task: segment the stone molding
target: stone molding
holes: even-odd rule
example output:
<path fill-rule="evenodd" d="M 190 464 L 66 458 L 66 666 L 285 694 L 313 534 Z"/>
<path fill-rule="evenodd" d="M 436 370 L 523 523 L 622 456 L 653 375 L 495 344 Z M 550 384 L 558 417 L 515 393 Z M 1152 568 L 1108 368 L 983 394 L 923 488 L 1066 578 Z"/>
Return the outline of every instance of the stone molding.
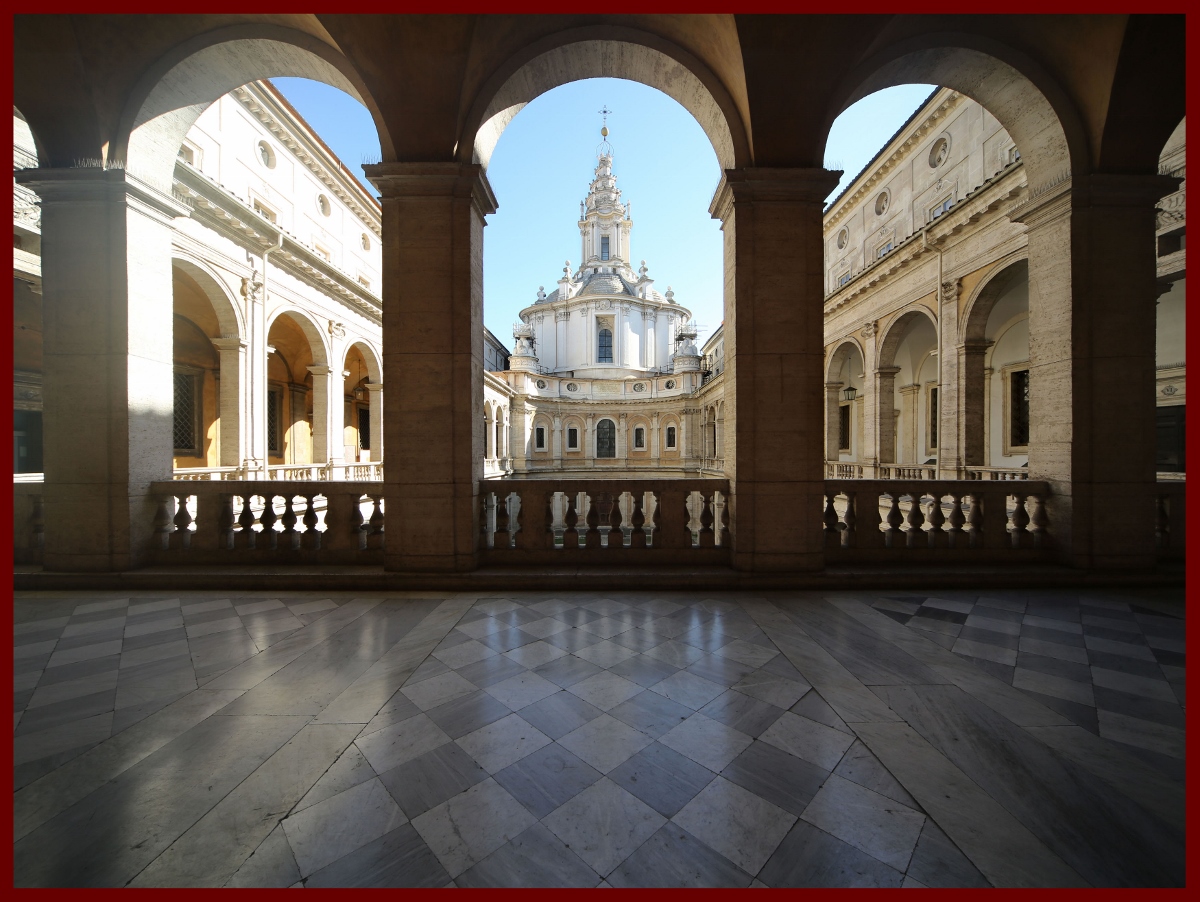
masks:
<path fill-rule="evenodd" d="M 735 203 L 760 203 L 823 204 L 824 199 L 837 183 L 841 173 L 821 168 L 786 168 L 764 167 L 725 170 L 709 208 L 712 218 L 726 220 Z"/>
<path fill-rule="evenodd" d="M 385 199 L 405 197 L 450 197 L 470 199 L 481 216 L 497 212 L 498 203 L 481 165 L 477 164 L 434 162 L 413 162 L 409 163 L 385 163 L 371 164 L 363 167 L 368 179 L 378 188 Z"/>
<path fill-rule="evenodd" d="M 14 171 L 14 181 L 37 193 L 43 210 L 48 204 L 123 203 L 166 225 L 172 225 L 175 218 L 191 216 L 191 208 L 176 198 L 161 191 L 122 169 L 78 168 L 40 168 Z"/>

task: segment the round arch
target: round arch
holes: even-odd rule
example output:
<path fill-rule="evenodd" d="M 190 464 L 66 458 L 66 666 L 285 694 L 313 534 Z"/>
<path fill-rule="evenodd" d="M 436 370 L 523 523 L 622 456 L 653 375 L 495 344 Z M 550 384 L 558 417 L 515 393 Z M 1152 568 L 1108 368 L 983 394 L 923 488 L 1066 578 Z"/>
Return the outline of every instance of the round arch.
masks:
<path fill-rule="evenodd" d="M 369 342 L 361 338 L 356 338 L 349 342 L 343 354 L 343 364 L 352 349 L 357 349 L 362 356 L 367 367 L 368 377 L 371 382 L 377 384 L 382 382 L 382 373 L 379 353 Z"/>
<path fill-rule="evenodd" d="M 176 249 L 172 255 L 172 266 L 187 274 L 201 290 L 209 301 L 217 318 L 222 337 L 236 337 L 244 340 L 247 334 L 244 317 L 239 305 L 218 271 L 206 262 Z"/>
<path fill-rule="evenodd" d="M 866 355 L 860 343 L 853 337 L 842 338 L 834 351 L 830 356 L 826 374 L 826 382 L 834 381 L 834 376 L 841 371 L 842 367 L 853 351 L 857 353 L 865 367 Z"/>
<path fill-rule="evenodd" d="M 274 24 L 246 23 L 216 29 L 178 44 L 146 70 L 129 95 L 108 153 L 109 162 L 123 161 L 126 170 L 151 185 L 169 192 L 176 153 L 186 134 L 203 111 L 223 95 L 253 81 L 275 77 L 300 77 L 319 81 L 344 91 L 368 108 L 376 125 L 384 159 L 394 159 L 394 147 L 378 108 L 357 71 L 338 50 L 307 33 Z"/>
<path fill-rule="evenodd" d="M 892 320 L 878 345 L 877 357 L 878 361 L 877 368 L 893 366 L 897 351 L 913 324 L 923 316 L 930 322 L 936 333 L 937 325 L 936 317 L 924 305 L 911 305 Z"/>
<path fill-rule="evenodd" d="M 269 336 L 272 327 L 280 317 L 287 316 L 298 326 L 308 340 L 314 361 L 314 366 L 330 366 L 330 353 L 321 330 L 308 314 L 295 306 L 286 305 L 272 310 L 267 317 L 266 326 L 266 332 Z"/>
<path fill-rule="evenodd" d="M 1000 122 L 1020 149 L 1031 189 L 1062 180 L 1071 174 L 1086 172 L 1090 163 L 1087 135 L 1080 115 L 1066 93 L 1039 64 L 1013 48 L 979 35 L 936 33 L 896 42 L 853 68 L 831 94 L 832 102 L 820 134 L 823 148 L 835 118 L 856 101 L 885 88 L 903 84 L 933 84 L 950 88 L 978 102 Z"/>
<path fill-rule="evenodd" d="M 990 314 L 997 301 L 1015 285 L 1028 280 L 1028 251 L 1023 249 L 997 261 L 974 290 L 965 307 L 965 314 L 960 325 L 960 340 L 967 342 L 977 342 L 985 340 L 985 331 Z"/>
<path fill-rule="evenodd" d="M 722 170 L 750 165 L 752 156 L 749 134 L 731 94 L 708 66 L 679 46 L 654 34 L 622 26 L 594 26 L 564 31 L 531 44 L 502 64 L 484 84 L 470 107 L 455 150 L 458 161 L 480 163 L 486 171 L 492 152 L 505 128 L 526 104 L 549 90 L 574 81 L 600 77 L 622 78 L 644 84 L 671 96 L 693 115 L 711 142 Z"/>

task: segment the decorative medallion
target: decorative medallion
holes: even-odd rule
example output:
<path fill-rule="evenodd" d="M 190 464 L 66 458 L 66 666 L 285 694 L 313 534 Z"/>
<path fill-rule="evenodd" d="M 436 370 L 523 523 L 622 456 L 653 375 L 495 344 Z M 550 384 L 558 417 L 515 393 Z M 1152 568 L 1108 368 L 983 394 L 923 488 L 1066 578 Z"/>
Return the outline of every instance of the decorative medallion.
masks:
<path fill-rule="evenodd" d="M 547 386 L 546 380 L 538 379 L 536 383 L 538 389 L 545 389 Z"/>
<path fill-rule="evenodd" d="M 672 380 L 667 380 L 665 384 L 665 388 L 669 390 L 675 388 L 676 384 L 675 380 L 671 379 Z"/>
<path fill-rule="evenodd" d="M 645 389 L 645 384 L 640 382 L 633 385 L 633 392 L 643 392 Z"/>
<path fill-rule="evenodd" d="M 836 243 L 838 249 L 844 249 L 848 242 L 848 229 L 842 227 L 837 236 Z"/>
<path fill-rule="evenodd" d="M 566 389 L 570 392 L 574 392 L 578 390 L 578 387 L 576 383 L 571 382 L 566 385 Z"/>
<path fill-rule="evenodd" d="M 1178 389 L 1172 384 L 1165 386 L 1161 391 L 1162 394 L 1169 397 L 1172 396 L 1178 392 Z"/>

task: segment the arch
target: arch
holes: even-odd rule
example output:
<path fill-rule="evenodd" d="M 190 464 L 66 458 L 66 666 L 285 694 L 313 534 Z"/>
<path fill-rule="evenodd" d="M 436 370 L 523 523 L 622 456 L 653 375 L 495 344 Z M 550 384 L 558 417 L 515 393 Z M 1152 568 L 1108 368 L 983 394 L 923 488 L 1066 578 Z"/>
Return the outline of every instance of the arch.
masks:
<path fill-rule="evenodd" d="M 493 150 L 505 127 L 527 103 L 544 93 L 569 82 L 598 77 L 615 77 L 635 81 L 661 91 L 679 102 L 695 118 L 711 142 L 722 169 L 739 168 L 752 162 L 751 144 L 747 128 L 729 91 L 706 64 L 674 43 L 656 35 L 626 26 L 594 25 L 563 31 L 529 44 L 498 67 L 482 86 L 469 109 L 455 150 L 459 162 L 479 162 L 486 171 Z"/>
<path fill-rule="evenodd" d="M 843 338 L 829 358 L 825 381 L 830 382 L 835 381 L 835 376 L 840 372 L 842 367 L 853 352 L 857 353 L 865 368 L 866 355 L 860 343 L 853 336 Z"/>
<path fill-rule="evenodd" d="M 240 306 L 217 269 L 206 262 L 181 250 L 176 249 L 172 255 L 171 265 L 187 274 L 196 284 L 208 299 L 217 318 L 222 337 L 236 337 L 244 340 L 247 335 L 244 317 Z"/>
<path fill-rule="evenodd" d="M 1028 282 L 1028 252 L 1026 248 L 1007 256 L 994 265 L 975 288 L 965 307 L 965 314 L 960 325 L 960 340 L 964 342 L 984 341 L 987 322 L 996 302 L 1014 286 L 1023 280 Z"/>
<path fill-rule="evenodd" d="M 314 361 L 314 366 L 329 366 L 331 355 L 323 334 L 309 314 L 299 308 L 292 305 L 284 305 L 273 310 L 268 314 L 266 325 L 266 335 L 270 335 L 271 328 L 280 317 L 287 316 L 295 322 L 308 340 Z"/>
<path fill-rule="evenodd" d="M 351 349 L 357 349 L 362 356 L 367 368 L 369 381 L 376 384 L 382 382 L 381 358 L 379 353 L 369 342 L 361 338 L 355 338 L 347 346 L 343 356 L 343 363 L 347 358 Z"/>
<path fill-rule="evenodd" d="M 1087 172 L 1091 157 L 1081 116 L 1065 91 L 1038 63 L 1019 51 L 982 35 L 942 32 L 899 41 L 867 59 L 851 70 L 831 93 L 832 100 L 821 135 L 823 152 L 833 120 L 857 100 L 884 88 L 904 84 L 934 84 L 950 88 L 978 102 L 999 121 L 1020 149 L 1031 189 L 1056 182 L 1071 174 Z"/>
<path fill-rule="evenodd" d="M 930 310 L 922 305 L 910 305 L 889 323 L 887 330 L 878 344 L 877 359 L 877 368 L 893 366 L 896 353 L 900 345 L 910 330 L 913 323 L 923 315 L 937 331 L 937 320 Z"/>
<path fill-rule="evenodd" d="M 341 89 L 367 107 L 375 123 L 384 159 L 394 159 L 394 146 L 377 106 L 356 70 L 339 51 L 310 34 L 282 26 L 262 23 L 246 23 L 219 28 L 179 43 L 148 68 L 129 94 L 108 152 L 108 164 L 123 161 L 125 168 L 140 179 L 169 193 L 176 152 L 193 123 L 208 106 L 233 89 L 257 80 L 285 76 L 309 78 Z"/>
<path fill-rule="evenodd" d="M 35 169 L 41 160 L 47 160 L 47 154 L 36 132 L 14 103 L 13 112 L 14 118 L 20 120 L 22 126 L 14 126 L 14 145 L 21 137 L 19 130 L 23 128 L 29 130 L 29 140 L 35 161 Z"/>
<path fill-rule="evenodd" d="M 508 456 L 507 450 L 506 420 L 505 409 L 502 404 L 496 403 L 494 410 L 494 414 L 495 420 L 494 424 L 495 456 L 498 459 L 504 458 Z"/>
<path fill-rule="evenodd" d="M 583 418 L 576 414 L 566 414 L 562 419 L 563 453 L 581 454 L 585 451 L 586 424 Z M 574 446 L 569 445 L 569 431 L 572 427 L 577 430 L 577 440 Z"/>

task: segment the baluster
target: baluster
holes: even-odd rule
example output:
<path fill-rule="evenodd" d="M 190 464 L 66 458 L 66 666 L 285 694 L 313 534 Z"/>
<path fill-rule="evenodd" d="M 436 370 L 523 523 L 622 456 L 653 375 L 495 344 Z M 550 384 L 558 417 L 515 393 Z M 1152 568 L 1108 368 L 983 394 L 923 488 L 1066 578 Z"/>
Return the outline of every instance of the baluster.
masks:
<path fill-rule="evenodd" d="M 651 525 L 650 534 L 648 537 L 653 546 L 658 547 L 662 544 L 660 529 L 660 518 L 659 511 L 662 501 L 662 495 L 656 492 L 654 495 L 655 505 L 650 519 Z"/>
<path fill-rule="evenodd" d="M 171 511 L 171 506 L 175 500 L 173 495 L 160 496 L 155 517 L 154 526 L 158 547 L 162 550 L 170 550 L 170 538 L 173 526 Z M 37 509 L 35 505 L 35 516 Z"/>
<path fill-rule="evenodd" d="M 187 509 L 187 496 L 177 496 L 177 508 L 174 520 L 175 530 L 173 534 L 173 547 L 177 550 L 185 550 L 190 548 L 191 538 L 191 533 L 188 526 L 192 523 L 193 519 Z"/>
<path fill-rule="evenodd" d="M 895 548 L 899 546 L 902 535 L 900 527 L 903 520 L 899 507 L 900 492 L 893 488 L 889 494 L 890 500 L 890 507 L 886 517 L 888 528 L 884 534 L 886 548 Z"/>
<path fill-rule="evenodd" d="M 234 536 L 233 527 L 234 523 L 233 496 L 222 494 L 220 498 L 220 506 L 218 518 L 218 532 L 217 547 L 221 550 L 228 550 L 234 547 Z"/>
<path fill-rule="evenodd" d="M 1169 549 L 1170 545 L 1168 503 L 1167 495 L 1157 494 L 1155 498 L 1155 532 L 1156 548 L 1160 551 L 1165 551 Z"/>
<path fill-rule="evenodd" d="M 721 498 L 722 502 L 719 511 L 719 523 L 717 524 L 718 536 L 718 543 L 723 547 L 729 547 L 730 543 L 730 533 L 728 527 L 729 520 L 728 513 L 728 496 L 722 493 Z"/>
<path fill-rule="evenodd" d="M 260 521 L 262 528 L 259 538 L 261 540 L 265 539 L 265 547 L 270 550 L 276 550 L 279 544 L 278 539 L 279 533 L 273 528 L 278 519 L 274 509 L 275 496 L 273 492 L 263 495 L 264 506 Z"/>
<path fill-rule="evenodd" d="M 302 521 L 305 527 L 302 539 L 302 546 L 307 549 L 318 550 L 321 546 L 321 534 L 317 529 L 318 519 L 315 509 L 314 494 L 308 494 L 304 496 L 306 503 L 306 509 Z"/>
<path fill-rule="evenodd" d="M 600 521 L 599 500 L 603 496 L 598 494 L 594 495 L 589 493 L 589 503 L 586 517 L 587 529 L 585 536 L 585 545 L 587 549 L 601 548 L 601 538 L 598 526 Z"/>
<path fill-rule="evenodd" d="M 972 548 L 978 548 L 983 547 L 984 543 L 982 532 L 982 523 L 981 494 L 974 492 L 969 496 L 970 501 L 966 517 L 966 529 L 968 536 L 968 545 Z"/>
<path fill-rule="evenodd" d="M 1027 499 L 1027 505 L 1032 502 L 1033 508 L 1030 518 L 1030 530 L 1032 534 L 1032 543 L 1034 548 L 1041 548 L 1048 545 L 1047 528 L 1048 524 L 1044 500 L 1041 496 L 1029 495 Z"/>
<path fill-rule="evenodd" d="M 623 520 L 620 508 L 621 493 L 611 495 L 612 500 L 610 516 L 610 530 L 608 534 L 608 548 L 618 548 L 623 549 L 625 545 L 625 539 L 622 527 Z"/>
<path fill-rule="evenodd" d="M 513 546 L 509 526 L 508 493 L 498 493 L 496 500 L 496 525 L 494 543 L 495 548 L 507 550 Z"/>
<path fill-rule="evenodd" d="M 849 549 L 856 547 L 857 543 L 856 523 L 857 519 L 856 512 L 856 504 L 857 492 L 844 492 L 846 499 L 846 511 L 843 518 L 844 528 L 841 533 L 841 547 Z"/>
<path fill-rule="evenodd" d="M 546 493 L 545 500 L 544 516 L 545 528 L 545 547 L 550 550 L 556 550 L 556 538 L 554 524 L 554 515 L 553 504 L 556 492 L 552 491 Z"/>
<path fill-rule="evenodd" d="M 284 498 L 285 509 L 280 521 L 284 528 L 282 536 L 282 541 L 284 549 L 299 549 L 300 534 L 294 528 L 298 518 L 293 509 L 293 495 L 290 490 Z"/>
<path fill-rule="evenodd" d="M 700 499 L 701 510 L 699 519 L 700 527 L 698 539 L 700 548 L 714 548 L 715 540 L 713 526 L 714 519 L 711 508 L 711 503 L 714 497 L 700 492 Z"/>
<path fill-rule="evenodd" d="M 563 519 L 564 526 L 563 535 L 563 549 L 577 549 L 579 545 L 579 534 L 576 528 L 578 522 L 577 503 L 577 492 L 566 491 L 564 497 L 565 508 Z"/>
<path fill-rule="evenodd" d="M 256 535 L 252 528 L 255 519 L 251 506 L 251 494 L 241 496 L 241 510 L 237 518 L 238 529 L 234 532 L 234 548 L 254 548 Z"/>
<path fill-rule="evenodd" d="M 951 501 L 951 510 L 948 518 L 949 528 L 947 538 L 948 548 L 961 548 L 966 547 L 968 538 L 962 527 L 965 522 L 965 518 L 962 510 L 963 500 L 963 492 L 954 490 L 950 493 Z"/>
<path fill-rule="evenodd" d="M 349 529 L 352 546 L 360 551 L 367 549 L 367 530 L 361 509 L 362 495 L 358 495 L 354 500 L 350 514 L 350 525 Z"/>
<path fill-rule="evenodd" d="M 841 539 L 839 528 L 839 518 L 835 508 L 836 490 L 832 491 L 826 490 L 824 494 L 826 502 L 823 519 L 824 523 L 824 543 L 827 550 L 840 547 Z"/>
<path fill-rule="evenodd" d="M 942 509 L 942 498 L 938 489 L 934 489 L 930 510 L 926 519 L 930 526 L 928 533 L 928 547 L 933 548 L 940 548 L 945 547 L 946 541 L 943 525 L 946 519 Z"/>
<path fill-rule="evenodd" d="M 492 548 L 494 544 L 494 532 L 495 498 L 494 494 L 490 492 L 483 492 L 480 498 L 481 505 L 480 542 L 482 548 Z"/>
<path fill-rule="evenodd" d="M 922 508 L 922 491 L 918 488 L 910 492 L 910 508 L 906 520 L 908 527 L 906 535 L 906 547 L 919 547 L 922 543 L 927 545 L 928 541 L 924 535 L 922 527 L 925 521 L 925 517 Z"/>
<path fill-rule="evenodd" d="M 385 541 L 385 514 L 383 506 L 384 502 L 383 495 L 372 495 L 373 509 L 369 520 L 368 549 L 383 549 Z"/>
<path fill-rule="evenodd" d="M 630 535 L 630 548 L 647 548 L 647 539 L 644 527 L 645 523 L 644 508 L 644 493 L 636 491 L 631 491 L 631 514 L 630 521 L 632 528 Z"/>
<path fill-rule="evenodd" d="M 1011 534 L 1011 544 L 1014 549 L 1026 548 L 1031 546 L 1031 538 L 1026 529 L 1030 519 L 1025 508 L 1025 496 L 1019 493 L 1012 494 L 1015 505 L 1011 518 L 1012 529 Z"/>

